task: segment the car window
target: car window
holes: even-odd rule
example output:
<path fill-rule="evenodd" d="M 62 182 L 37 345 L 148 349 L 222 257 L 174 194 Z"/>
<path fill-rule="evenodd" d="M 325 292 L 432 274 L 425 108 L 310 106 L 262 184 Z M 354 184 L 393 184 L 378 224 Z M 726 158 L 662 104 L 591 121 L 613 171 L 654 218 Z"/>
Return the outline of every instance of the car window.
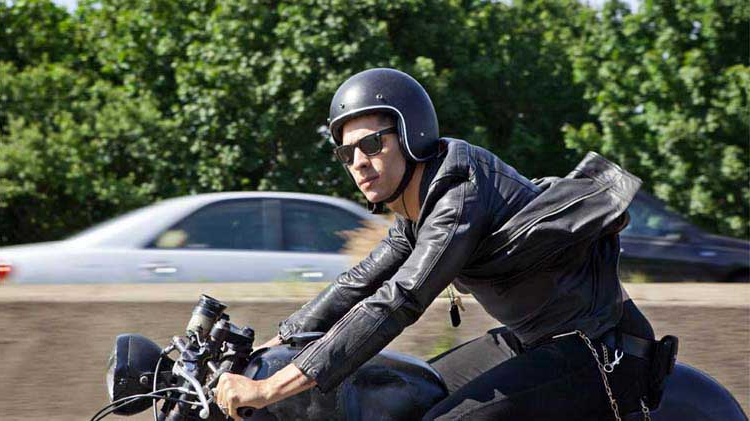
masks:
<path fill-rule="evenodd" d="M 151 246 L 155 248 L 204 249 L 221 249 L 262 250 L 266 249 L 266 244 L 263 226 L 263 211 L 262 200 L 231 200 L 209 205 L 193 213 L 160 235 Z"/>
<path fill-rule="evenodd" d="M 355 229 L 363 226 L 358 217 L 347 211 L 323 204 L 293 200 L 288 200 L 283 202 L 283 237 L 285 250 L 289 251 L 308 252 L 335 253 L 339 252 L 345 244 L 345 239 L 342 235 L 342 231 Z"/>
<path fill-rule="evenodd" d="M 637 199 L 633 201 L 628 209 L 631 219 L 629 224 L 622 232 L 623 235 L 658 236 L 666 236 L 672 234 L 679 234 L 685 231 L 686 225 L 684 221 L 678 217 L 662 209 L 641 200 Z"/>

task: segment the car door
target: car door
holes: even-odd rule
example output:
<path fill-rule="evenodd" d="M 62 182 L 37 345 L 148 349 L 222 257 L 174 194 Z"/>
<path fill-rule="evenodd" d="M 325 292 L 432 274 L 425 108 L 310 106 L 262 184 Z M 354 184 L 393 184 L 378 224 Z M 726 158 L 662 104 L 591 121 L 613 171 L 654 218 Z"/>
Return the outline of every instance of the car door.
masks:
<path fill-rule="evenodd" d="M 279 201 L 282 222 L 280 235 L 288 264 L 284 269 L 290 279 L 301 280 L 332 280 L 352 265 L 351 257 L 341 253 L 347 241 L 347 233 L 363 226 L 363 222 L 357 215 L 337 206 L 321 202 L 289 199 Z"/>
<path fill-rule="evenodd" d="M 621 271 L 626 279 L 634 274 L 644 274 L 651 280 L 665 281 L 700 280 L 707 276 L 708 255 L 702 255 L 707 251 L 701 251 L 699 246 L 691 240 L 696 237 L 696 229 L 678 216 L 664 209 L 656 199 L 643 197 L 639 195 L 628 209 L 631 218 L 630 223 L 621 234 L 621 244 L 622 252 Z"/>
<path fill-rule="evenodd" d="M 280 255 L 280 243 L 274 239 L 274 224 L 278 224 L 266 200 L 258 198 L 223 200 L 209 204 L 192 213 L 155 237 L 143 251 L 137 270 L 139 280 L 148 282 L 169 281 L 256 282 L 266 282 L 285 278 L 284 263 Z"/>

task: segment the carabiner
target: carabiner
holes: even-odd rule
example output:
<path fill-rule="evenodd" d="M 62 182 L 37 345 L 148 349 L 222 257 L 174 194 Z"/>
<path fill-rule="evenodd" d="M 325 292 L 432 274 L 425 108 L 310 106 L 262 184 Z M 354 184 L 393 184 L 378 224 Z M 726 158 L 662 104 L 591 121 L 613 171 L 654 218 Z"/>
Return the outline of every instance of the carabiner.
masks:
<path fill-rule="evenodd" d="M 610 363 L 604 364 L 603 368 L 606 373 L 611 373 L 614 371 L 614 367 L 618 364 L 624 355 L 622 351 L 615 349 L 615 359 Z"/>

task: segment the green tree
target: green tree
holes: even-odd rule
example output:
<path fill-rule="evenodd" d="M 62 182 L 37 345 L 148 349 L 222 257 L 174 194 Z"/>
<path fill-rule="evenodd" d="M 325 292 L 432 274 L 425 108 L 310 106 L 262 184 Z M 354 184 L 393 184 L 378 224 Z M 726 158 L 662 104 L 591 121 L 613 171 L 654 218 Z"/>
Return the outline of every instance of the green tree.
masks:
<path fill-rule="evenodd" d="M 95 64 L 105 76 L 122 83 L 130 89 L 151 91 L 163 113 L 175 120 L 196 164 L 190 177 L 197 191 L 246 188 L 301 190 L 352 196 L 353 190 L 316 130 L 325 122 L 329 101 L 337 85 L 356 71 L 375 66 L 395 66 L 413 74 L 432 92 L 445 134 L 466 138 L 496 151 L 523 170 L 538 175 L 567 171 L 573 154 L 566 154 L 560 129 L 564 123 L 585 122 L 588 106 L 582 99 L 582 88 L 572 85 L 572 66 L 564 48 L 578 32 L 576 14 L 586 9 L 575 1 L 558 2 L 548 1 L 520 2 L 512 6 L 484 1 L 317 1 L 195 2 L 178 6 L 160 1 L 129 2 L 109 0 L 97 9 L 85 10 L 87 38 L 96 48 Z"/>
<path fill-rule="evenodd" d="M 157 199 L 196 192 L 224 190 L 290 190 L 359 197 L 319 132 L 328 114 L 329 101 L 338 85 L 354 73 L 375 66 L 397 67 L 414 75 L 430 92 L 439 115 L 442 135 L 461 137 L 488 148 L 530 176 L 566 173 L 583 150 L 598 149 L 643 177 L 659 195 L 706 226 L 712 226 L 711 211 L 723 218 L 715 226 L 727 232 L 746 226 L 747 192 L 735 187 L 747 183 L 746 144 L 741 142 L 747 101 L 746 35 L 740 34 L 747 15 L 739 6 L 647 3 L 645 12 L 630 16 L 621 4 L 611 3 L 600 15 L 575 0 L 495 2 L 479 0 L 363 0 L 247 1 L 83 0 L 72 16 L 49 1 L 0 3 L 0 93 L 0 149 L 6 158 L 0 165 L 0 243 L 56 238 L 78 228 Z M 702 171 L 700 162 L 721 162 Z"/>
<path fill-rule="evenodd" d="M 179 174 L 174 174 L 178 167 L 169 160 L 169 126 L 162 119 L 151 96 L 134 98 L 123 89 L 55 64 L 33 66 L 18 72 L 10 63 L 0 63 L 0 107 L 7 123 L 0 135 L 0 149 L 4 158 L 0 161 L 0 243 L 26 242 L 57 238 L 127 209 L 148 203 L 157 197 L 158 187 L 179 182 Z M 186 185 L 176 190 L 184 191 Z"/>
<path fill-rule="evenodd" d="M 476 2 L 465 20 L 461 59 L 445 67 L 454 76 L 446 90 L 439 91 L 441 104 L 445 104 L 453 131 L 460 136 L 468 136 L 473 142 L 488 148 L 529 176 L 559 175 L 568 173 L 577 156 L 565 147 L 561 128 L 566 124 L 578 125 L 591 120 L 587 112 L 589 105 L 583 98 L 583 87 L 573 84 L 573 66 L 567 50 L 584 31 L 585 18 L 595 12 L 575 0 L 555 1 L 537 0 L 532 1 L 515 1 L 508 5 L 498 2 Z"/>
<path fill-rule="evenodd" d="M 578 14 L 591 12 L 574 0 L 538 0 L 507 5 L 499 2 L 442 0 L 374 0 L 244 1 L 82 0 L 74 16 L 68 18 L 48 2 L 18 2 L 4 10 L 7 20 L 17 16 L 45 16 L 35 10 L 46 10 L 53 18 L 34 17 L 48 32 L 61 31 L 61 54 L 35 58 L 4 67 L 6 92 L 0 122 L 13 122 L 0 127 L 5 150 L 15 149 L 18 156 L 0 176 L 3 183 L 16 189 L 23 184 L 25 203 L 18 192 L 4 198 L 8 212 L 24 216 L 39 202 L 48 203 L 50 208 L 78 209 L 79 223 L 58 219 L 54 230 L 47 227 L 32 234 L 16 235 L 16 241 L 55 237 L 62 232 L 158 198 L 203 191 L 244 189 L 293 190 L 359 197 L 317 130 L 325 123 L 330 99 L 338 85 L 352 74 L 373 66 L 397 67 L 412 74 L 425 85 L 435 101 L 444 135 L 461 137 L 487 147 L 532 176 L 565 173 L 575 157 L 565 149 L 560 128 L 566 123 L 580 124 L 589 118 L 582 88 L 571 83 L 573 69 L 565 50 L 582 31 Z M 123 166 L 105 162 L 91 147 L 106 108 L 130 117 L 102 148 L 119 151 Z M 83 154 L 93 169 L 86 171 L 80 192 L 70 195 L 64 187 L 78 167 L 46 164 L 46 159 L 60 159 L 43 151 L 50 148 L 61 154 Z M 96 192 L 90 183 L 124 185 L 114 200 Z M 137 144 L 148 151 L 145 157 L 132 153 L 134 137 L 122 133 L 146 129 Z M 36 181 L 24 185 L 16 174 L 23 169 Z M 51 40 L 46 48 L 41 38 L 39 51 L 57 49 Z M 20 227 L 17 217 L 5 220 L 7 226 Z M 97 103 L 88 100 L 93 91 L 102 92 Z M 60 93 L 50 101 L 44 100 L 45 91 Z M 15 38 L 7 38 L 4 44 L 16 46 Z M 64 126 L 54 120 L 71 116 Z M 44 173 L 46 167 L 58 169 L 53 173 Z M 39 131 L 37 140 L 29 130 Z"/>
<path fill-rule="evenodd" d="M 592 103 L 591 112 L 598 121 L 579 126 L 571 125 L 566 128 L 566 143 L 580 152 L 591 149 L 601 151 L 644 179 L 645 188 L 694 221 L 711 230 L 746 237 L 750 226 L 750 175 L 748 165 L 748 92 L 750 88 L 749 47 L 750 8 L 744 1 L 646 1 L 639 13 L 631 14 L 624 4 L 613 0 L 605 6 L 600 19 L 591 18 L 588 31 L 574 51 L 577 82 L 586 87 L 586 98 Z"/>
<path fill-rule="evenodd" d="M 13 63 L 20 68 L 45 62 L 55 62 L 74 58 L 76 53 L 74 32 L 75 24 L 65 9 L 55 5 L 51 1 L 31 0 L 20 0 L 10 3 L 0 2 L 0 62 L 4 61 Z"/>

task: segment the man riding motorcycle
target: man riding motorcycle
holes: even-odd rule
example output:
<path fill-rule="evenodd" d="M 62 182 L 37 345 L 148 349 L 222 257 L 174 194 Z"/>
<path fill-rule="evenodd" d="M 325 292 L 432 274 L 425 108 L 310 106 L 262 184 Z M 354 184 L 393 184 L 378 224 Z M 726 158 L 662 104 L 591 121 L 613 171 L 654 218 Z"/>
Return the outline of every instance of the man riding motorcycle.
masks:
<path fill-rule="evenodd" d="M 216 402 L 236 419 L 236 409 L 245 406 L 260 408 L 315 386 L 326 393 L 387 345 L 422 314 L 430 304 L 449 284 L 473 295 L 486 311 L 505 326 L 452 349 L 429 361 L 443 377 L 451 394 L 425 415 L 425 419 L 610 419 L 641 408 L 647 413 L 649 361 L 654 334 L 649 323 L 623 291 L 618 277 L 619 233 L 627 224 L 626 209 L 640 185 L 640 180 L 597 154 L 590 153 L 567 177 L 530 181 L 490 152 L 459 139 L 440 138 L 435 110 L 426 91 L 411 76 L 396 70 L 378 68 L 355 74 L 341 85 L 331 101 L 329 125 L 336 155 L 376 213 L 387 207 L 398 216 L 385 239 L 364 260 L 340 276 L 320 294 L 280 324 L 279 336 L 265 345 L 275 345 L 300 332 L 319 331 L 328 333 L 305 347 L 288 366 L 267 379 L 256 381 L 239 375 L 223 374 L 215 390 Z"/>

